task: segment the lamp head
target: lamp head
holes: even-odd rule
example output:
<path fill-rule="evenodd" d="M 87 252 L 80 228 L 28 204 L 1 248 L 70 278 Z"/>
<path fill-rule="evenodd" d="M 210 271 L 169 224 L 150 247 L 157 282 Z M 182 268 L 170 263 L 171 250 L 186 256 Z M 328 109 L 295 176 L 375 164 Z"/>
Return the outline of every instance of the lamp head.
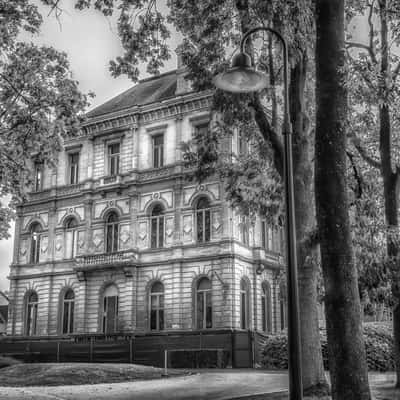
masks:
<path fill-rule="evenodd" d="M 244 93 L 257 91 L 267 87 L 268 83 L 267 76 L 263 73 L 256 71 L 252 66 L 250 55 L 244 52 L 240 52 L 233 57 L 231 67 L 226 71 L 217 75 L 213 80 L 215 86 L 222 90 L 237 93 Z"/>

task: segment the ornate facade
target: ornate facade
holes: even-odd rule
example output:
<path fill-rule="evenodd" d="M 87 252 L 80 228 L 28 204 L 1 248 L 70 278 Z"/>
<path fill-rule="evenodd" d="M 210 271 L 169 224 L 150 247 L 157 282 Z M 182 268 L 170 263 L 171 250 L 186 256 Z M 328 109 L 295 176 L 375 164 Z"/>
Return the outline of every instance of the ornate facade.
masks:
<path fill-rule="evenodd" d="M 283 307 L 278 278 L 282 265 L 280 235 L 260 219 L 250 226 L 225 202 L 222 182 L 214 180 L 198 185 L 185 178 L 190 173 L 182 164 L 181 142 L 190 140 L 196 129 L 205 129 L 212 117 L 209 110 L 210 92 L 192 92 L 183 78 L 183 70 L 179 69 L 155 78 L 144 80 L 129 90 L 90 112 L 79 137 L 66 141 L 56 169 L 50 169 L 40 164 L 35 164 L 35 181 L 28 201 L 19 207 L 15 231 L 15 250 L 10 275 L 9 335 L 48 336 L 97 333 L 170 331 L 212 329 L 251 329 L 269 332 L 280 330 L 284 324 Z M 234 137 L 228 145 L 236 152 L 239 146 L 238 138 Z"/>

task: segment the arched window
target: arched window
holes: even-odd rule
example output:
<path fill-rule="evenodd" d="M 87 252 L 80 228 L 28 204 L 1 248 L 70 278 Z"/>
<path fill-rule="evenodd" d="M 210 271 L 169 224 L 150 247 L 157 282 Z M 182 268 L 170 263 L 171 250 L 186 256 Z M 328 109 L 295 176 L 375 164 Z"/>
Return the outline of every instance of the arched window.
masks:
<path fill-rule="evenodd" d="M 114 285 L 109 285 L 105 290 L 103 294 L 103 307 L 102 330 L 103 333 L 113 333 L 117 331 L 118 306 L 118 288 Z"/>
<path fill-rule="evenodd" d="M 150 330 L 164 330 L 164 288 L 162 282 L 155 282 L 152 286 L 150 292 Z"/>
<path fill-rule="evenodd" d="M 209 200 L 205 197 L 201 197 L 198 201 L 196 207 L 196 219 L 197 241 L 200 242 L 210 242 L 211 225 L 210 210 L 210 205 Z"/>
<path fill-rule="evenodd" d="M 40 224 L 38 223 L 34 223 L 31 227 L 30 231 L 31 231 L 30 255 L 30 262 L 34 264 L 38 263 L 39 262 L 40 254 L 40 248 L 41 236 L 42 228 Z"/>
<path fill-rule="evenodd" d="M 26 299 L 25 318 L 25 331 L 27 336 L 33 336 L 37 334 L 37 327 L 38 305 L 38 296 L 36 292 L 32 292 L 28 294 Z"/>
<path fill-rule="evenodd" d="M 261 303 L 262 325 L 262 329 L 264 332 L 271 333 L 272 331 L 272 308 L 271 293 L 270 286 L 267 281 L 262 283 L 261 299 Z"/>
<path fill-rule="evenodd" d="M 114 212 L 108 215 L 106 222 L 106 230 L 105 234 L 106 236 L 106 253 L 110 253 L 118 251 L 119 226 L 118 215 Z"/>
<path fill-rule="evenodd" d="M 242 278 L 240 285 L 240 308 L 241 312 L 240 313 L 241 329 L 247 329 L 249 326 L 249 286 L 246 280 Z"/>
<path fill-rule="evenodd" d="M 211 286 L 211 282 L 208 278 L 204 277 L 199 280 L 197 284 L 196 291 L 196 313 L 197 329 L 207 329 L 212 328 L 212 302 L 211 293 L 212 295 Z"/>
<path fill-rule="evenodd" d="M 151 248 L 159 248 L 163 247 L 164 243 L 164 218 L 162 205 L 158 204 L 154 206 L 150 219 L 151 223 Z"/>
<path fill-rule="evenodd" d="M 63 300 L 62 315 L 62 333 L 64 334 L 68 334 L 73 333 L 74 311 L 74 307 L 75 297 L 74 293 L 72 289 L 68 289 L 64 296 Z"/>
<path fill-rule="evenodd" d="M 78 224 L 75 218 L 70 218 L 66 221 L 65 226 L 65 257 L 66 259 L 70 259 L 75 257 L 77 253 L 77 228 Z"/>

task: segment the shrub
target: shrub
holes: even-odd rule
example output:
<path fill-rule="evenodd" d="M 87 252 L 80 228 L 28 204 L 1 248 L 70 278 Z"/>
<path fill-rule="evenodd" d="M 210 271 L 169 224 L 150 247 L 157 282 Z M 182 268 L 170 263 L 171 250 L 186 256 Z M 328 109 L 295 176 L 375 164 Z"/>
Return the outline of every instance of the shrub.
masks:
<path fill-rule="evenodd" d="M 3 368 L 11 366 L 16 364 L 20 364 L 21 362 L 11 357 L 3 356 L 0 355 L 0 369 Z"/>
<path fill-rule="evenodd" d="M 363 325 L 363 330 L 368 368 L 371 371 L 376 371 L 385 372 L 394 370 L 393 341 L 392 332 L 390 326 L 381 324 L 368 323 Z M 265 369 L 288 369 L 287 348 L 287 337 L 285 333 L 267 337 L 267 342 L 262 353 L 262 364 Z M 324 366 L 327 370 L 328 368 L 327 340 L 325 331 L 321 329 L 321 342 Z"/>

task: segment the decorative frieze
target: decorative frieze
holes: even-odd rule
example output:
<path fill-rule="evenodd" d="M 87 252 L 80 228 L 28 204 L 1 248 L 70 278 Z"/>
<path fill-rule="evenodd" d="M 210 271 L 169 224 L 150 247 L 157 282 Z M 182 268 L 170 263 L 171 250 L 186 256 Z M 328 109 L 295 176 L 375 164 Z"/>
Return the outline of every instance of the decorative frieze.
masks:
<path fill-rule="evenodd" d="M 122 199 L 112 199 L 104 201 L 97 201 L 94 206 L 94 219 L 98 219 L 103 217 L 106 210 L 114 208 L 118 209 L 118 210 L 122 215 L 126 215 L 129 214 L 129 198 L 126 198 Z"/>
<path fill-rule="evenodd" d="M 125 115 L 116 115 L 112 117 L 109 116 L 107 120 L 95 122 L 89 122 L 82 128 L 81 133 L 82 136 L 90 136 L 94 137 L 108 130 L 120 129 L 126 127 L 128 128 L 137 125 L 139 117 L 143 124 L 149 124 L 160 120 L 164 120 L 178 116 L 178 115 L 203 109 L 208 109 L 211 105 L 211 92 L 205 92 L 203 97 L 198 97 L 195 99 L 187 100 L 183 103 L 177 104 L 173 104 L 159 108 L 161 107 L 157 103 L 157 109 L 149 110 L 140 110 L 136 107 L 132 110 L 130 112 L 124 111 Z"/>
<path fill-rule="evenodd" d="M 220 192 L 219 183 L 205 183 L 207 184 L 202 184 L 195 186 L 189 186 L 183 188 L 183 196 L 184 206 L 190 206 L 196 197 L 202 194 L 207 195 L 212 201 L 216 201 L 220 200 Z"/>
<path fill-rule="evenodd" d="M 171 209 L 173 206 L 173 191 L 171 190 L 168 190 L 164 191 L 156 192 L 144 194 L 143 193 L 140 197 L 140 212 L 144 212 L 148 206 L 152 201 L 160 201 L 165 205 L 167 209 Z"/>
<path fill-rule="evenodd" d="M 57 225 L 60 227 L 69 216 L 77 218 L 79 222 L 83 221 L 85 217 L 84 212 L 84 207 L 83 205 L 80 205 L 76 206 L 60 209 L 57 212 Z"/>

